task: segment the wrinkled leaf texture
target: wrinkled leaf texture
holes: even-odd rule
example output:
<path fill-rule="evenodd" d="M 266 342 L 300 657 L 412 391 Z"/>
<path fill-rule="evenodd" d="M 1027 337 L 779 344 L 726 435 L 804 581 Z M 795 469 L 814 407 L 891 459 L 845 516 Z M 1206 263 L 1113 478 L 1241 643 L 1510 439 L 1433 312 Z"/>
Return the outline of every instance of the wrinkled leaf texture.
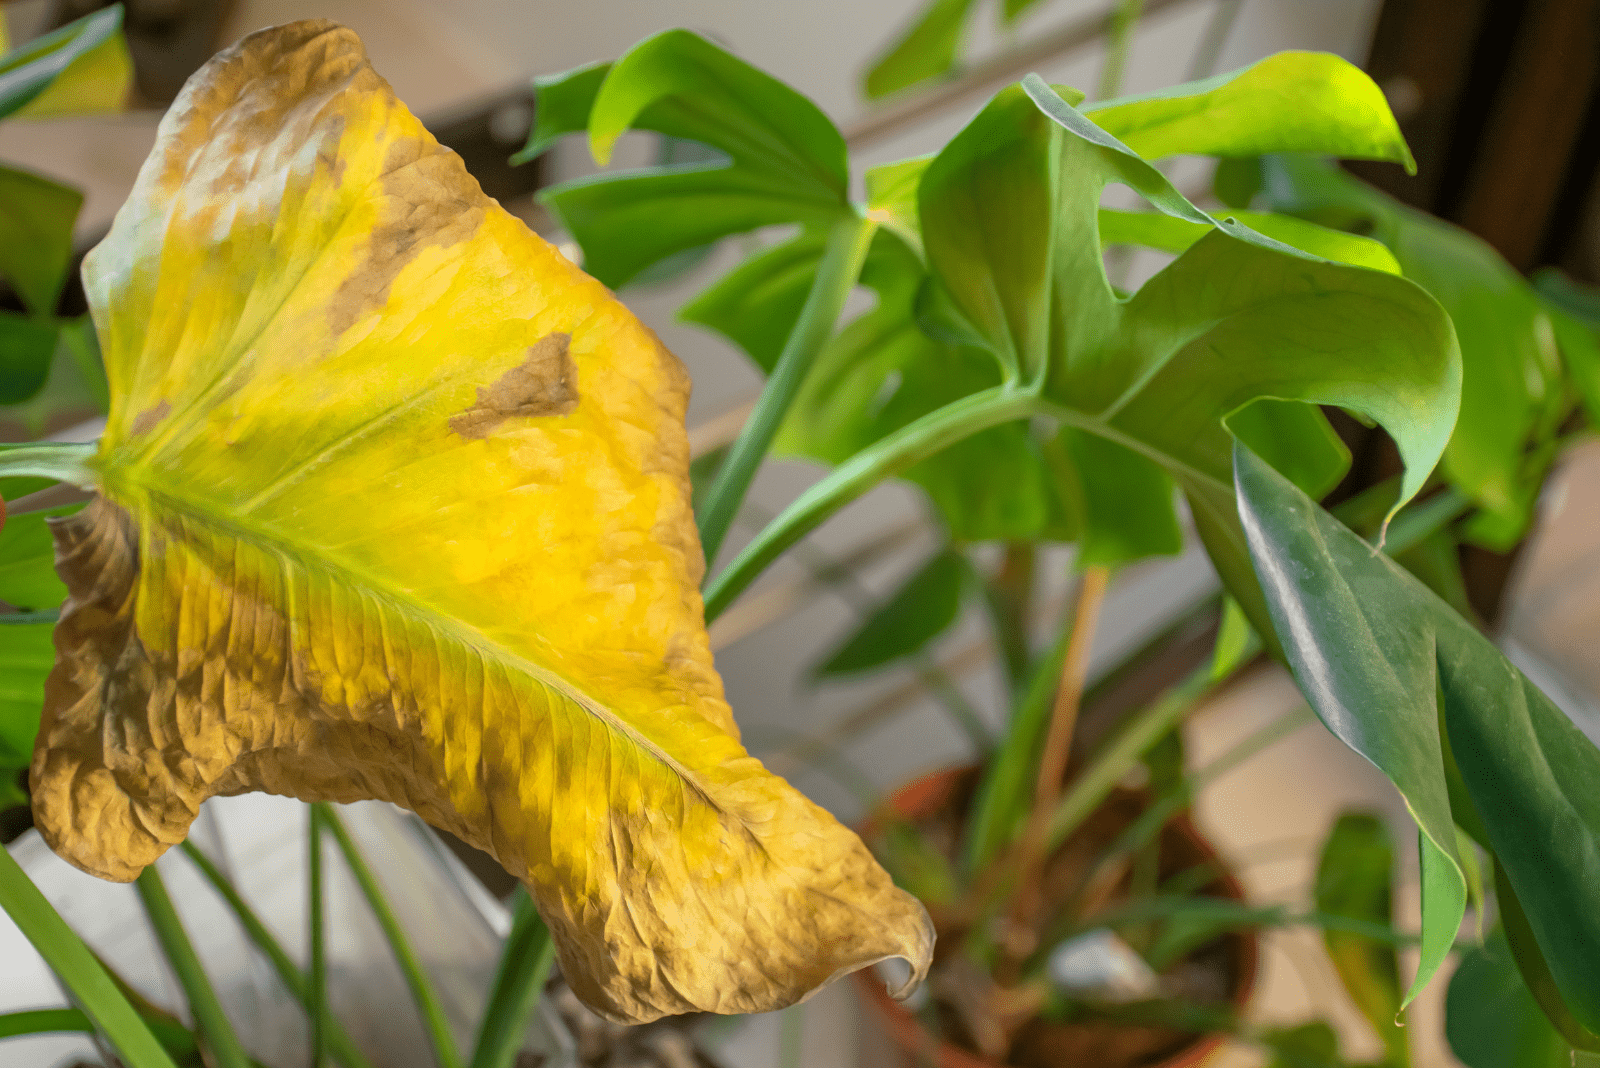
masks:
<path fill-rule="evenodd" d="M 690 510 L 684 411 L 689 386 L 678 362 L 610 293 L 496 205 L 395 98 L 349 30 L 313 20 L 255 33 L 207 64 L 185 87 L 109 236 L 84 263 L 113 393 L 109 422 L 92 463 L 101 496 L 55 528 L 59 567 L 69 589 L 32 769 L 36 824 L 57 853 L 98 876 L 127 881 L 183 836 L 206 797 L 261 789 L 311 800 L 390 799 L 487 851 L 528 884 L 557 941 L 563 972 L 589 1006 L 619 1022 L 689 1011 L 754 1012 L 791 1004 L 840 974 L 892 955 L 925 970 L 933 937 L 921 906 L 894 886 L 855 836 L 744 752 L 711 661 L 697 589 L 702 560 Z"/>

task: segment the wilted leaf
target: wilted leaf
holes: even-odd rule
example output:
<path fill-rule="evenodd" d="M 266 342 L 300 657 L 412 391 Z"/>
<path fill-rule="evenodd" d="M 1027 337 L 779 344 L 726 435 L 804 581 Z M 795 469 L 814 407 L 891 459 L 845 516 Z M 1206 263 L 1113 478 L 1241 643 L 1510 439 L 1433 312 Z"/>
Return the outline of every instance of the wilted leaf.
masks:
<path fill-rule="evenodd" d="M 857 629 L 813 671 L 818 678 L 867 670 L 920 651 L 954 622 L 959 612 L 962 593 L 972 580 L 970 566 L 959 552 L 948 549 L 934 556 L 864 620 Z"/>
<path fill-rule="evenodd" d="M 13 285 L 27 310 L 37 316 L 53 316 L 71 259 L 73 247 L 73 226 L 84 197 L 76 190 L 24 171 L 0 166 L 0 274 Z"/>
<path fill-rule="evenodd" d="M 1393 851 L 1383 820 L 1369 813 L 1349 812 L 1340 815 L 1324 844 L 1316 876 L 1315 907 L 1323 913 L 1387 927 L 1392 923 L 1391 889 L 1394 861 Z M 1387 1047 L 1389 1068 L 1403 1068 L 1411 1063 L 1405 1030 L 1396 1021 L 1402 1006 L 1398 964 L 1394 948 L 1330 926 L 1324 930 L 1324 943 L 1329 957 L 1357 1008 L 1362 1012 Z"/>
<path fill-rule="evenodd" d="M 685 1011 L 757 1012 L 794 1002 L 841 973 L 896 954 L 925 971 L 933 938 L 921 906 L 894 886 L 856 837 L 743 752 L 710 657 L 697 587 L 703 564 L 690 510 L 683 369 L 614 297 L 486 197 L 374 73 L 351 32 L 316 20 L 258 32 L 213 60 L 183 89 L 111 234 L 85 261 L 86 289 L 102 329 L 113 409 L 92 464 L 101 497 L 54 530 L 69 590 L 33 773 L 36 822 L 48 843 L 77 866 L 125 881 L 184 836 L 202 800 L 264 789 L 312 800 L 391 799 L 491 853 L 529 885 L 557 940 L 565 976 L 594 1009 L 629 1022 Z"/>
<path fill-rule="evenodd" d="M 121 31 L 122 6 L 112 5 L 44 35 L 0 57 L 0 117 L 15 115 L 33 118 L 121 110 L 131 81 L 132 67 Z"/>
<path fill-rule="evenodd" d="M 1240 510 L 1280 639 L 1302 691 L 1332 732 L 1382 770 L 1400 790 L 1421 830 L 1422 954 L 1412 997 L 1451 949 L 1465 909 L 1466 882 L 1456 854 L 1456 824 L 1487 838 L 1527 915 L 1532 933 L 1574 1018 L 1595 1031 L 1600 1015 L 1600 835 L 1600 751 L 1477 630 L 1401 568 L 1324 512 L 1243 447 L 1236 455 Z M 1446 756 L 1453 757 L 1460 787 L 1453 791 L 1447 778 Z"/>

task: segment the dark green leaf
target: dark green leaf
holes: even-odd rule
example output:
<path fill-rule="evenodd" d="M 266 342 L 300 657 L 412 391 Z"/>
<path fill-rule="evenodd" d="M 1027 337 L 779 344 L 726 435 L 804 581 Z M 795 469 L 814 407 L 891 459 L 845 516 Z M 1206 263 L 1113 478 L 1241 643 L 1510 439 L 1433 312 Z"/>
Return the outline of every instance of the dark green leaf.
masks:
<path fill-rule="evenodd" d="M 0 417 L 21 423 L 32 437 L 40 436 L 47 430 L 61 427 L 105 413 L 105 378 L 97 354 L 90 353 L 91 359 L 84 359 L 73 343 L 73 331 L 83 324 L 92 338 L 93 331 L 84 316 L 82 320 L 57 320 L 51 328 L 54 339 L 53 352 L 46 359 L 43 385 L 20 403 L 0 401 Z M 0 361 L 4 354 L 3 328 L 0 328 Z M 0 377 L 6 375 L 4 362 L 0 362 Z M 0 312 L 0 322 L 5 321 L 7 313 Z"/>
<path fill-rule="evenodd" d="M 954 622 L 959 612 L 962 595 L 971 578 L 970 567 L 961 553 L 948 549 L 934 556 L 907 580 L 890 598 L 876 608 L 835 651 L 813 670 L 814 677 L 823 678 L 864 671 L 921 651 Z"/>
<path fill-rule="evenodd" d="M 83 199 L 81 192 L 24 171 L 0 166 L 0 274 L 12 283 L 27 310 L 37 317 L 52 316 L 72 257 L 73 227 Z"/>
<path fill-rule="evenodd" d="M 1391 892 L 1394 858 L 1387 830 L 1379 816 L 1349 811 L 1340 815 L 1323 847 L 1316 878 L 1315 900 L 1318 911 L 1388 927 L 1392 921 Z M 1394 948 L 1330 927 L 1323 932 L 1327 953 L 1352 1000 L 1386 1045 L 1390 1068 L 1403 1068 L 1410 1063 L 1406 1031 L 1396 1023 L 1402 1005 L 1397 957 Z"/>
<path fill-rule="evenodd" d="M 9 311 L 0 310 L 0 404 L 18 404 L 28 400 L 40 391 L 45 384 L 56 348 L 58 329 L 54 322 L 34 320 Z"/>
<path fill-rule="evenodd" d="M 1600 1052 L 1600 1035 L 1588 1028 L 1574 1016 L 1563 995 L 1515 889 L 1503 864 L 1496 858 L 1494 865 L 1494 884 L 1501 925 L 1513 959 L 1524 982 L 1545 1016 L 1564 1040 L 1577 1049 Z"/>
<path fill-rule="evenodd" d="M 68 515 L 80 509 L 81 505 L 8 517 L 0 533 L 0 600 L 24 611 L 59 609 L 68 592 L 54 570 L 54 544 L 46 522 L 48 517 Z"/>
<path fill-rule="evenodd" d="M 1143 95 L 1092 105 L 1085 110 L 1096 124 L 1143 157 L 1153 159 L 1182 154 L 1245 157 L 1277 152 L 1300 152 L 1403 163 L 1410 172 L 1416 167 L 1381 90 L 1369 77 L 1347 61 L 1329 53 L 1288 51 L 1277 53 L 1241 70 Z"/>
<path fill-rule="evenodd" d="M 1235 209 L 1248 209 L 1257 194 L 1261 191 L 1263 179 L 1260 157 L 1226 157 L 1218 161 L 1213 177 L 1213 195 L 1227 207 Z"/>
<path fill-rule="evenodd" d="M 1424 286 L 1450 313 L 1460 342 L 1463 370 L 1460 416 L 1444 457 L 1444 471 L 1451 482 L 1472 497 L 1481 510 L 1463 532 L 1469 540 L 1503 551 L 1526 531 L 1544 468 L 1528 469 L 1529 447 L 1540 439 L 1539 428 L 1552 426 L 1551 408 L 1561 403 L 1562 373 L 1551 337 L 1551 320 L 1529 284 L 1486 243 L 1463 230 L 1401 205 L 1330 164 L 1299 157 L 1271 157 L 1265 161 L 1268 197 L 1277 208 L 1348 225 L 1363 225 L 1392 250 L 1406 276 Z"/>
<path fill-rule="evenodd" d="M 1571 1068 L 1572 1049 L 1549 1023 L 1518 971 L 1502 929 L 1496 928 L 1480 946 L 1465 950 L 1449 986 L 1446 1007 L 1446 1035 L 1457 1058 L 1469 1068 Z"/>
<path fill-rule="evenodd" d="M 0 58 L 0 118 L 13 114 L 38 97 L 59 78 L 67 74 L 75 64 L 92 58 L 91 53 L 119 35 L 122 19 L 122 7 L 118 4 L 93 13 L 33 40 Z"/>
<path fill-rule="evenodd" d="M 563 136 L 587 130 L 593 102 L 612 67 L 611 62 L 597 62 L 558 74 L 535 78 L 533 84 L 535 92 L 535 116 L 525 147 L 511 157 L 511 163 L 518 165 L 528 162 L 542 154 Z"/>
<path fill-rule="evenodd" d="M 37 623 L 29 625 L 0 627 L 0 767 L 13 768 L 26 767 L 31 759 L 34 739 L 38 729 L 45 680 L 54 662 L 53 623 Z"/>
<path fill-rule="evenodd" d="M 1382 770 L 1401 791 L 1422 832 L 1422 957 L 1409 1000 L 1448 954 L 1464 913 L 1466 886 L 1456 851 L 1456 823 L 1483 835 L 1506 870 L 1560 991 L 1576 1019 L 1593 1030 L 1600 1016 L 1600 862 L 1600 755 L 1600 751 L 1480 633 L 1406 572 L 1322 510 L 1242 446 L 1235 455 L 1240 510 L 1277 631 L 1300 687 L 1330 730 Z M 1454 812 L 1447 779 L 1441 723 L 1472 811 Z"/>
<path fill-rule="evenodd" d="M 1106 438 L 1068 427 L 1047 451 L 1061 492 L 1075 497 L 1068 509 L 1079 516 L 1077 567 L 1116 566 L 1153 556 L 1181 553 L 1183 533 L 1174 509 L 1175 486 L 1165 471 L 1150 459 Z"/>
<path fill-rule="evenodd" d="M 646 129 L 707 145 L 727 157 L 718 161 L 660 166 L 622 174 L 604 173 L 564 184 L 541 194 L 584 250 L 586 270 L 610 286 L 620 286 L 666 256 L 705 245 L 730 234 L 782 223 L 829 223 L 852 212 L 846 197 L 847 167 L 844 141 L 828 118 L 802 95 L 687 30 L 669 30 L 640 42 L 605 73 L 587 116 L 591 148 L 598 162 L 607 163 L 617 139 L 630 128 Z M 575 98 L 587 91 L 587 81 L 571 86 Z"/>
<path fill-rule="evenodd" d="M 883 53 L 873 61 L 863 81 L 864 94 L 870 99 L 878 99 L 947 73 L 954 64 L 964 27 L 974 0 L 931 0 L 902 35 Z"/>

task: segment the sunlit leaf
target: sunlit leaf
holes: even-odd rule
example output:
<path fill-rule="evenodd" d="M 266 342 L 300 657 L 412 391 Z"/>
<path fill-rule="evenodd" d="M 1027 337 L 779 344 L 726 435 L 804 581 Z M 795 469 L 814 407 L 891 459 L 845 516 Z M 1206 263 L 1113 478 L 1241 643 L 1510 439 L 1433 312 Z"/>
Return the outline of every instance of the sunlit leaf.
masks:
<path fill-rule="evenodd" d="M 1323 913 L 1388 927 L 1392 921 L 1393 849 L 1381 818 L 1368 813 L 1348 812 L 1340 815 L 1322 848 L 1315 884 L 1315 907 Z M 1393 948 L 1330 926 L 1322 933 L 1328 955 L 1353 1002 L 1366 1018 L 1387 1047 L 1389 1068 L 1403 1068 L 1411 1062 L 1405 1029 L 1396 1022 L 1402 1005 L 1397 957 Z"/>
<path fill-rule="evenodd" d="M 536 106 L 534 119 L 525 147 L 511 157 L 512 164 L 525 163 L 544 153 L 562 136 L 586 130 L 595 97 L 612 67 L 611 62 L 598 62 L 555 75 L 538 77 L 533 82 Z"/>
<path fill-rule="evenodd" d="M 1219 212 L 1219 218 L 1231 218 L 1270 238 L 1321 258 L 1396 274 L 1403 273 L 1392 253 L 1379 241 L 1322 226 L 1288 215 L 1247 211 Z M 1214 228 L 1155 212 L 1129 212 L 1101 208 L 1099 221 L 1101 241 L 1105 245 L 1122 244 L 1138 245 L 1173 253 L 1184 252 Z"/>
<path fill-rule="evenodd" d="M 1299 152 L 1402 163 L 1413 172 L 1416 167 L 1383 93 L 1368 75 L 1339 56 L 1323 52 L 1285 51 L 1267 57 L 1247 68 L 1147 94 L 1090 105 L 1084 109 L 1096 124 L 1147 160 L 1182 154 L 1241 157 L 1280 152 Z"/>
<path fill-rule="evenodd" d="M 119 3 L 93 13 L 39 37 L 0 58 L 0 117 L 15 115 L 33 118 L 121 110 L 131 81 L 131 63 L 121 31 L 122 8 Z"/>
<path fill-rule="evenodd" d="M 935 555 L 907 579 L 905 583 L 877 608 L 813 671 L 817 677 L 824 678 L 867 670 L 919 652 L 956 621 L 963 592 L 973 582 L 970 567 L 961 553 L 948 549 Z"/>
<path fill-rule="evenodd" d="M 529 886 L 558 943 L 563 974 L 589 1006 L 620 1022 L 687 1011 L 754 1012 L 786 1006 L 842 973 L 893 955 L 926 970 L 932 934 L 920 905 L 893 884 L 855 836 L 744 752 L 712 664 L 697 588 L 703 561 L 690 512 L 683 369 L 611 294 L 481 193 L 456 154 L 440 147 L 371 68 L 354 33 L 314 20 L 258 32 L 213 60 L 186 85 L 109 236 L 85 261 L 86 290 L 101 325 L 112 411 L 91 466 L 101 496 L 56 529 L 59 566 L 72 595 L 56 634 L 61 660 L 49 692 L 33 774 L 36 824 L 53 848 L 86 871 L 126 881 L 181 838 L 206 797 L 263 789 L 311 800 L 391 799 L 490 853 Z"/>
<path fill-rule="evenodd" d="M 589 143 L 598 163 L 608 163 L 617 139 L 629 129 L 650 130 L 707 145 L 727 157 L 719 161 L 668 165 L 617 174 L 603 173 L 563 184 L 540 195 L 584 250 L 586 270 L 615 288 L 663 258 L 731 234 L 780 223 L 827 223 L 849 212 L 845 144 L 832 122 L 810 100 L 691 32 L 671 29 L 639 43 L 605 72 L 588 108 Z M 584 68 L 559 82 L 566 99 L 555 122 L 557 132 L 579 114 L 600 68 Z"/>
<path fill-rule="evenodd" d="M 975 0 L 930 0 L 900 37 L 872 62 L 863 81 L 864 94 L 870 99 L 879 99 L 947 73 L 954 66 L 965 24 Z"/>
<path fill-rule="evenodd" d="M 24 171 L 0 166 L 0 273 L 13 286 L 26 308 L 36 316 L 53 315 L 71 260 L 73 248 L 73 227 L 84 197 L 76 190 Z"/>
<path fill-rule="evenodd" d="M 1236 456 L 1240 511 L 1277 631 L 1302 691 L 1331 731 L 1383 771 L 1399 789 L 1421 830 L 1422 908 L 1421 959 L 1409 1000 L 1449 952 L 1465 911 L 1466 883 L 1456 852 L 1456 824 L 1483 836 L 1505 870 L 1561 995 L 1577 1021 L 1593 1030 L 1600 1018 L 1600 883 L 1600 792 L 1600 751 L 1477 630 L 1401 568 L 1323 511 L 1243 447 Z M 1459 773 L 1459 790 L 1449 789 L 1447 752 Z"/>
<path fill-rule="evenodd" d="M 1460 417 L 1444 456 L 1444 473 L 1482 509 L 1465 531 L 1469 539 L 1501 550 L 1515 543 L 1525 533 L 1546 462 L 1529 469 L 1529 448 L 1552 422 L 1551 407 L 1561 403 L 1562 375 L 1550 318 L 1528 283 L 1486 243 L 1463 230 L 1402 205 L 1333 166 L 1300 157 L 1273 157 L 1265 161 L 1267 197 L 1276 207 L 1341 224 L 1363 226 L 1392 250 L 1405 275 L 1425 287 L 1450 312 L 1461 347 L 1463 370 Z"/>

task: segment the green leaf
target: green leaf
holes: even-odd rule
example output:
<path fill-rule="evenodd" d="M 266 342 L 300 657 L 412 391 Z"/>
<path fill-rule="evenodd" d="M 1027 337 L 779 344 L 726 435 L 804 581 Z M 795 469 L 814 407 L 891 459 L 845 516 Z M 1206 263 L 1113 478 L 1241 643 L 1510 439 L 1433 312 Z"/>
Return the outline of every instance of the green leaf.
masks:
<path fill-rule="evenodd" d="M 1547 1019 L 1568 1043 L 1577 1049 L 1600 1052 L 1600 1035 L 1588 1028 L 1574 1016 L 1563 995 L 1515 889 L 1503 864 L 1496 858 L 1494 865 L 1495 894 L 1501 922 L 1512 957 L 1524 982 Z"/>
<path fill-rule="evenodd" d="M 995 364 L 984 351 L 931 339 L 916 323 L 916 302 L 926 277 L 919 259 L 898 237 L 880 232 L 869 252 L 860 281 L 878 294 L 877 306 L 850 323 L 822 350 L 775 444 L 775 452 L 840 464 L 925 415 L 973 393 L 1000 384 Z M 1068 541 L 1077 535 L 1076 519 L 1059 495 L 1044 450 L 1026 422 L 1011 422 L 968 437 L 905 471 L 904 477 L 925 489 L 952 537 L 963 541 L 1048 538 Z M 786 312 L 781 300 L 771 299 L 743 306 L 758 322 L 763 311 L 778 321 Z M 994 478 L 994 471 L 1008 472 L 1004 479 Z"/>
<path fill-rule="evenodd" d="M 1339 1056 L 1337 1036 L 1327 1023 L 1320 1020 L 1292 1027 L 1267 1029 L 1258 1036 L 1259 1040 L 1272 1054 L 1272 1058 L 1267 1064 L 1267 1068 L 1342 1068 L 1345 1063 Z"/>
<path fill-rule="evenodd" d="M 535 93 L 535 116 L 525 146 L 510 158 L 511 164 L 518 165 L 528 162 L 542 154 L 563 136 L 586 130 L 594 100 L 612 67 L 611 62 L 597 62 L 555 75 L 536 77 L 533 82 Z"/>
<path fill-rule="evenodd" d="M 1551 318 L 1528 283 L 1486 243 L 1461 229 L 1404 206 L 1331 165 L 1300 157 L 1273 157 L 1265 160 L 1268 198 L 1279 209 L 1367 229 L 1392 250 L 1405 275 L 1425 288 L 1449 311 L 1460 343 L 1463 373 L 1459 419 L 1444 456 L 1443 469 L 1450 482 L 1472 497 L 1482 511 L 1464 531 L 1467 539 L 1501 551 L 1516 543 L 1526 530 L 1547 460 L 1529 466 L 1530 448 L 1553 431 L 1552 407 L 1562 402 L 1562 372 L 1553 341 Z"/>
<path fill-rule="evenodd" d="M 1372 239 L 1321 226 L 1291 215 L 1246 211 L 1219 213 L 1219 220 L 1231 218 L 1270 238 L 1320 258 L 1401 275 L 1400 266 L 1386 246 Z M 1104 245 L 1124 244 L 1137 245 L 1180 254 L 1214 228 L 1159 213 L 1120 211 L 1102 208 L 1099 221 L 1101 241 Z"/>
<path fill-rule="evenodd" d="M 73 226 L 84 198 L 80 192 L 31 173 L 0 166 L 0 273 L 13 285 L 26 308 L 37 317 L 53 315 L 71 260 L 73 245 Z"/>
<path fill-rule="evenodd" d="M 1245 656 L 1258 649 L 1252 640 L 1253 631 L 1237 600 L 1230 596 L 1223 596 L 1221 618 L 1213 652 L 1210 673 L 1213 682 L 1220 682 L 1232 674 L 1241 664 Z"/>
<path fill-rule="evenodd" d="M 0 118 L 20 112 L 38 117 L 64 112 L 63 105 L 77 104 L 86 97 L 96 110 L 105 109 L 107 98 L 118 99 L 127 89 L 127 72 L 122 73 L 119 87 L 117 55 L 126 63 L 126 47 L 121 38 L 122 9 L 120 4 L 100 10 L 42 36 L 0 57 Z M 63 83 L 60 103 L 38 99 L 57 82 Z M 82 78 L 94 84 L 87 90 L 76 83 Z M 41 106 L 23 112 L 31 102 Z"/>
<path fill-rule="evenodd" d="M 1158 464 L 1119 443 L 1068 426 L 1047 449 L 1059 491 L 1073 502 L 1067 510 L 1079 516 L 1077 569 L 1093 566 L 1113 567 L 1153 556 L 1178 554 L 1183 548 L 1183 533 L 1174 508 L 1175 488 L 1172 480 Z"/>
<path fill-rule="evenodd" d="M 761 250 L 678 310 L 679 319 L 712 328 L 741 347 L 764 372 L 770 375 L 788 337 L 797 322 L 816 273 L 828 235 L 821 230 L 806 230 L 791 240 Z"/>
<path fill-rule="evenodd" d="M 1235 209 L 1248 209 L 1256 196 L 1262 190 L 1263 178 L 1260 157 L 1226 157 L 1218 161 L 1213 176 L 1213 195 L 1227 207 Z"/>
<path fill-rule="evenodd" d="M 897 591 L 875 609 L 813 672 L 817 679 L 865 671 L 921 651 L 952 624 L 958 616 L 962 595 L 972 578 L 970 567 L 962 554 L 949 548 L 928 559 Z"/>
<path fill-rule="evenodd" d="M 725 155 L 726 160 L 659 166 L 621 174 L 604 173 L 563 184 L 540 195 L 585 251 L 584 269 L 610 286 L 619 287 L 659 260 L 731 234 L 783 223 L 830 223 L 852 211 L 846 196 L 848 174 L 844 141 L 829 119 L 805 97 L 698 36 L 685 30 L 668 30 L 636 45 L 605 73 L 588 113 L 589 144 L 598 163 L 608 162 L 617 139 L 629 129 L 646 129 L 707 145 Z M 590 70 L 561 84 L 579 101 L 596 75 Z M 581 105 L 571 101 L 568 121 Z"/>
<path fill-rule="evenodd" d="M 1320 912 L 1388 927 L 1392 922 L 1391 888 L 1393 880 L 1394 854 L 1385 825 L 1377 815 L 1360 812 L 1341 813 L 1323 846 L 1315 882 L 1315 906 Z M 1356 1007 L 1362 1012 L 1386 1046 L 1390 1068 L 1403 1068 L 1411 1062 L 1405 1031 L 1396 1021 L 1402 1006 L 1398 964 L 1394 948 L 1332 927 L 1324 929 L 1324 942 L 1329 957 Z"/>
<path fill-rule="evenodd" d="M 1455 1056 L 1469 1068 L 1571 1068 L 1573 1050 L 1548 1021 L 1518 971 L 1503 929 L 1497 927 L 1480 946 L 1465 950 L 1450 983 L 1446 1003 L 1446 1034 Z"/>
<path fill-rule="evenodd" d="M 1550 316 L 1555 338 L 1571 379 L 1579 390 L 1590 425 L 1600 425 L 1600 327 L 1600 292 L 1574 282 L 1555 268 L 1546 268 L 1534 273 L 1533 283 Z"/>
<path fill-rule="evenodd" d="M 58 608 L 66 598 L 67 588 L 54 571 L 54 546 L 46 521 L 48 517 L 68 515 L 79 510 L 79 505 L 8 517 L 4 527 L 0 529 L 0 600 L 26 612 Z"/>
<path fill-rule="evenodd" d="M 863 90 L 868 99 L 876 100 L 945 74 L 953 67 L 968 16 L 975 0 L 931 0 L 914 21 L 891 45 L 872 62 L 863 80 Z"/>
<path fill-rule="evenodd" d="M 864 174 L 868 211 L 883 227 L 899 236 L 920 257 L 923 251 L 917 208 L 917 195 L 923 173 L 933 158 L 933 153 L 870 168 Z"/>
<path fill-rule="evenodd" d="M 1314 504 L 1242 446 L 1236 453 L 1239 508 L 1274 623 L 1302 691 L 1334 734 L 1376 765 L 1397 785 L 1422 833 L 1422 955 L 1407 1001 L 1425 984 L 1450 950 L 1464 913 L 1466 884 L 1456 852 L 1456 824 L 1481 829 L 1504 868 L 1563 998 L 1577 1019 L 1592 1030 L 1600 1015 L 1600 891 L 1600 796 L 1590 787 L 1600 779 L 1600 751 L 1480 633 L 1410 575 Z M 1448 784 L 1444 732 L 1472 812 L 1454 812 Z"/>
<path fill-rule="evenodd" d="M 58 328 L 54 322 L 31 319 L 10 311 L 0 310 L 0 404 L 10 405 L 25 402 L 40 392 L 48 377 L 56 347 Z"/>
<path fill-rule="evenodd" d="M 1182 154 L 1241 157 L 1277 152 L 1300 152 L 1401 163 L 1412 173 L 1416 166 L 1381 90 L 1363 71 L 1334 54 L 1286 50 L 1240 70 L 1142 95 L 1096 104 L 1084 109 L 1096 124 L 1143 157 L 1155 159 Z"/>
<path fill-rule="evenodd" d="M 52 352 L 47 355 L 42 387 L 36 387 L 33 393 L 20 402 L 0 401 L 0 416 L 21 423 L 33 437 L 43 434 L 47 428 L 66 425 L 104 413 L 107 409 L 103 368 L 97 358 L 85 359 L 74 339 L 74 334 L 86 325 L 90 336 L 94 332 L 85 315 L 79 320 L 57 320 L 51 327 L 53 337 Z M 0 360 L 4 359 L 3 327 L 0 327 Z M 9 322 L 8 313 L 0 312 L 0 323 Z M 28 319 L 29 326 L 39 325 Z M 10 384 L 21 385 L 13 380 Z"/>
<path fill-rule="evenodd" d="M 61 1008 L 15 1012 L 0 1014 L 0 1038 L 46 1033 L 77 1032 L 93 1034 L 94 1022 L 78 1008 Z"/>
<path fill-rule="evenodd" d="M 11 768 L 27 767 L 30 762 L 44 696 L 44 683 L 54 663 L 55 651 L 52 639 L 54 623 L 39 623 L 0 627 L 0 766 Z"/>

